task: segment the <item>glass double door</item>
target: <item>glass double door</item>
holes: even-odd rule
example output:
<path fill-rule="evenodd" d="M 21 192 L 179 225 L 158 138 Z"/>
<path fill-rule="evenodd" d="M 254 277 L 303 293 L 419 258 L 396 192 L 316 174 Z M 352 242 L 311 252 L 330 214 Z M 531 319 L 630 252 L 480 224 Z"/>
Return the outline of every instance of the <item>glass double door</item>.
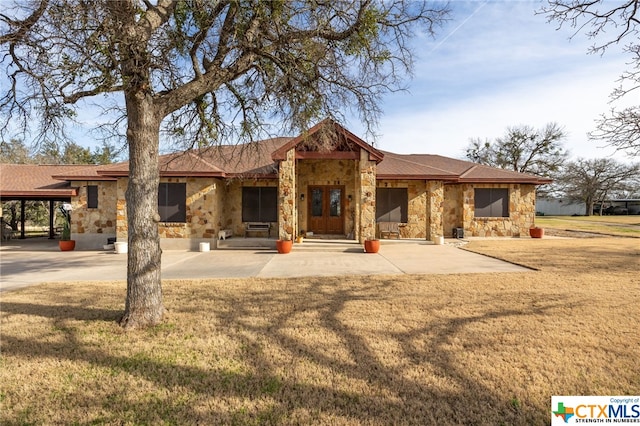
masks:
<path fill-rule="evenodd" d="M 344 186 L 309 186 L 309 203 L 308 207 L 309 217 L 308 230 L 316 234 L 344 234 L 344 199 Z"/>

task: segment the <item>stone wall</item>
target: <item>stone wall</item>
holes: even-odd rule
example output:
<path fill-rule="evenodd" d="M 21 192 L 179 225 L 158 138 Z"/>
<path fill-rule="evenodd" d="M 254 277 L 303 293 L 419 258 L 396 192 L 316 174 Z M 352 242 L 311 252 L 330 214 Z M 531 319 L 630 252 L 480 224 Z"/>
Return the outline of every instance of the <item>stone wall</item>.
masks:
<path fill-rule="evenodd" d="M 425 181 L 401 180 L 379 180 L 376 187 L 385 188 L 406 188 L 408 197 L 407 223 L 400 224 L 399 229 L 399 238 L 426 238 L 427 206 L 427 191 Z M 380 235 L 378 226 L 376 226 L 376 235 Z"/>
<path fill-rule="evenodd" d="M 295 238 L 297 232 L 296 193 L 296 176 L 295 147 L 286 152 L 286 159 L 279 163 L 278 198 L 278 239 Z"/>
<path fill-rule="evenodd" d="M 128 242 L 128 227 L 125 195 L 128 184 L 128 178 L 118 178 L 117 183 L 116 220 L 116 231 L 117 241 Z"/>
<path fill-rule="evenodd" d="M 359 242 L 363 244 L 365 240 L 376 238 L 376 177 L 377 167 L 376 162 L 369 159 L 369 154 L 366 150 L 362 149 L 360 153 L 358 184 L 359 193 L 355 197 L 356 202 L 355 209 L 360 212 L 358 221 L 359 229 L 356 227 Z"/>
<path fill-rule="evenodd" d="M 226 191 L 226 184 L 221 179 L 211 178 L 195 178 L 174 177 L 170 178 L 161 178 L 159 182 L 174 183 L 186 183 L 186 223 L 164 222 L 159 223 L 158 230 L 161 241 L 161 248 L 166 249 L 196 249 L 199 242 L 215 240 L 218 232 L 223 226 L 223 209 Z M 117 199 L 114 204 L 116 208 L 117 236 L 118 241 L 127 241 L 127 219 L 125 195 L 128 178 L 119 178 L 117 184 Z"/>
<path fill-rule="evenodd" d="M 473 185 L 463 185 L 463 195 L 465 202 L 463 216 L 463 224 L 465 235 L 482 237 L 507 236 L 516 237 L 528 235 L 528 229 L 534 224 L 535 216 L 535 186 L 515 184 L 508 185 L 490 184 L 477 184 Z M 501 218 L 475 218 L 474 188 L 509 188 L 509 217 Z"/>
<path fill-rule="evenodd" d="M 228 181 L 226 185 L 226 196 L 223 203 L 222 228 L 232 230 L 234 235 L 241 236 L 245 236 L 245 224 L 242 220 L 242 187 L 277 187 L 278 183 L 276 179 L 260 180 L 250 179 L 244 180 L 236 180 Z M 272 236 L 276 235 L 275 231 L 278 226 L 277 222 L 272 222 Z M 266 233 L 256 233 L 255 236 L 262 236 Z"/>
<path fill-rule="evenodd" d="M 300 194 L 304 194 L 306 198 L 304 202 L 300 202 L 298 208 L 298 219 L 299 231 L 308 229 L 309 219 L 308 205 L 310 194 L 307 187 L 318 185 L 318 186 L 327 185 L 344 186 L 344 231 L 345 235 L 355 235 L 354 231 L 355 221 L 355 201 L 358 191 L 356 185 L 357 161 L 351 160 L 298 160 L 296 164 L 298 197 L 295 199 L 300 200 Z M 350 196 L 353 201 L 348 201 Z"/>
<path fill-rule="evenodd" d="M 101 249 L 103 245 L 107 244 L 107 240 L 116 236 L 116 215 L 117 183 L 114 181 L 73 181 L 70 186 L 78 188 L 78 195 L 71 198 L 72 211 L 71 214 L 71 231 L 72 239 L 76 240 L 76 246 L 80 249 Z M 98 207 L 89 209 L 87 206 L 87 186 L 98 186 Z"/>
<path fill-rule="evenodd" d="M 443 207 L 444 191 L 442 181 L 408 180 L 380 180 L 377 184 L 378 187 L 392 188 L 407 188 L 408 201 L 407 222 L 399 226 L 400 238 L 413 239 L 425 239 L 430 240 L 437 236 L 443 236 Z"/>
<path fill-rule="evenodd" d="M 444 236 L 444 228 L 443 230 L 444 222 L 443 215 L 444 207 L 444 186 L 442 181 L 427 181 L 427 190 L 428 198 L 427 207 L 429 223 L 428 224 L 428 233 L 426 237 L 429 240 L 433 240 L 435 237 Z"/>
<path fill-rule="evenodd" d="M 457 184 L 446 184 L 444 187 L 443 214 L 443 231 L 445 237 L 451 237 L 454 228 L 463 227 L 463 185 Z"/>

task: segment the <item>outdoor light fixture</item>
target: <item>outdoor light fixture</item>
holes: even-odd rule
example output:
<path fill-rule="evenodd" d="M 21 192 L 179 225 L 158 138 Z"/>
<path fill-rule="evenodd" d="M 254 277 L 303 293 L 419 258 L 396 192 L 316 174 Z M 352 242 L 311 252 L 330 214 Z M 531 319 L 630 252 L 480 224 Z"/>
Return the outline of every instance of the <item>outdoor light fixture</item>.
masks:
<path fill-rule="evenodd" d="M 353 201 L 352 200 L 352 195 L 348 195 L 348 197 L 347 197 L 349 202 Z"/>
<path fill-rule="evenodd" d="M 304 201 L 305 197 L 304 193 L 301 193 L 300 196 L 300 200 L 303 201 Z"/>

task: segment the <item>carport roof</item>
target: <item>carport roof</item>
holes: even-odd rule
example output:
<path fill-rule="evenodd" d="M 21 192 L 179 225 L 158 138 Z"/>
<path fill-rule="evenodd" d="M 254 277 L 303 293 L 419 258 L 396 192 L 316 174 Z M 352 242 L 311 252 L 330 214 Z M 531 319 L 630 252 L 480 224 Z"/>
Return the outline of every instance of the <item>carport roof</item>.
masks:
<path fill-rule="evenodd" d="M 82 170 L 90 168 L 96 168 L 100 166 L 74 165 L 39 165 L 17 164 L 0 164 L 0 198 L 9 199 L 67 199 L 77 193 L 76 188 L 71 187 L 70 182 L 59 179 L 53 176 L 60 174 L 77 173 Z"/>

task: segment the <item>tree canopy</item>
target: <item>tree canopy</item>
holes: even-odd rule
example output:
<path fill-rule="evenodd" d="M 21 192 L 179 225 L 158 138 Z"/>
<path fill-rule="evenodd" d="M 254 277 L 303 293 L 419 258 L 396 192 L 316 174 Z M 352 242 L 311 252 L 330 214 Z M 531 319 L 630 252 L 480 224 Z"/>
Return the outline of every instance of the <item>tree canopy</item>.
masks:
<path fill-rule="evenodd" d="M 624 164 L 608 158 L 594 159 L 580 159 L 567 163 L 558 178 L 556 184 L 558 190 L 571 200 L 585 203 L 586 207 L 585 215 L 593 215 L 594 203 L 601 202 L 615 195 L 628 191 L 632 193 L 637 187 L 640 168 L 639 164 Z"/>
<path fill-rule="evenodd" d="M 556 123 L 548 123 L 545 127 L 538 129 L 525 125 L 508 127 L 504 135 L 492 141 L 487 139 L 472 138 L 466 149 L 466 157 L 471 161 L 495 167 L 552 178 L 568 157 L 568 153 L 561 144 L 566 137 L 564 130 Z"/>
<path fill-rule="evenodd" d="M 116 117 L 111 128 L 115 134 L 122 129 L 129 151 L 129 184 L 126 192 L 129 247 L 126 308 L 121 323 L 128 328 L 158 323 L 164 313 L 160 280 L 161 251 L 157 225 L 158 151 L 161 130 L 187 147 L 218 143 L 229 137 L 251 139 L 270 131 L 269 123 L 284 123 L 291 129 L 302 130 L 322 118 L 340 118 L 343 111 L 354 110 L 371 131 L 380 113 L 379 102 L 382 94 L 402 88 L 404 79 L 412 70 L 412 54 L 408 41 L 420 33 L 430 35 L 447 16 L 447 4 L 397 0 L 294 1 L 278 0 L 157 0 L 114 0 L 90 3 L 80 0 L 41 0 L 31 3 L 5 4 L 0 15 L 0 39 L 2 63 L 10 80 L 0 97 L 0 132 L 9 133 L 16 124 L 26 129 L 36 118 L 40 134 L 63 133 L 66 123 L 74 118 L 79 100 L 105 96 L 115 102 L 111 111 Z"/>

